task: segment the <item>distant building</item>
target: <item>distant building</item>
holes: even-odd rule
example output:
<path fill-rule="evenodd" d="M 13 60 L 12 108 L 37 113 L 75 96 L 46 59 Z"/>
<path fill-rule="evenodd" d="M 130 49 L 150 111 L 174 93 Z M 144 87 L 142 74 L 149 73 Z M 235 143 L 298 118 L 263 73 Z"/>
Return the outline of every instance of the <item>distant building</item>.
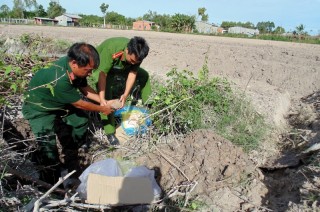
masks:
<path fill-rule="evenodd" d="M 155 22 L 154 22 L 143 20 L 139 21 L 137 21 L 133 22 L 133 30 L 152 30 L 153 25 L 154 26 L 158 27 L 159 26 L 155 25 Z"/>
<path fill-rule="evenodd" d="M 281 34 L 283 36 L 285 36 L 291 37 L 295 34 L 292 32 L 286 32 Z"/>
<path fill-rule="evenodd" d="M 47 18 L 40 17 L 36 17 L 34 18 L 35 24 L 40 25 L 56 25 L 58 24 L 58 20 Z"/>
<path fill-rule="evenodd" d="M 237 26 L 235 27 L 231 27 L 228 29 L 228 33 L 241 34 L 246 34 L 250 36 L 257 35 L 259 34 L 259 30 L 258 29 L 254 29 L 246 28 Z"/>
<path fill-rule="evenodd" d="M 79 15 L 68 14 L 64 14 L 62 15 L 54 18 L 58 21 L 58 25 L 65 26 L 79 26 L 79 20 L 83 17 L 77 16 Z"/>
<path fill-rule="evenodd" d="M 216 25 L 200 21 L 197 21 L 195 24 L 195 28 L 199 33 L 210 34 L 221 34 L 225 32 L 225 30 L 221 27 L 216 26 Z"/>

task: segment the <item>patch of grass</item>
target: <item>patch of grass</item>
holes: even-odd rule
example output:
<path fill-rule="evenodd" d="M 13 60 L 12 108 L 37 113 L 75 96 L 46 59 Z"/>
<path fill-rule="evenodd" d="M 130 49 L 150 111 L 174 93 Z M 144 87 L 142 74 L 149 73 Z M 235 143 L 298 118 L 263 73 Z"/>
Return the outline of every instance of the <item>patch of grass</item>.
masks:
<path fill-rule="evenodd" d="M 184 197 L 175 197 L 171 199 L 167 199 L 164 201 L 165 205 L 162 209 L 161 207 L 161 211 L 197 211 L 207 211 L 208 205 L 205 203 L 201 201 L 193 199 L 189 199 L 189 200 L 186 205 L 186 201 Z M 155 207 L 152 211 L 159 211 L 159 208 Z"/>
<path fill-rule="evenodd" d="M 268 131 L 268 127 L 265 122 L 264 117 L 256 112 L 249 100 L 247 100 L 243 94 L 233 95 L 233 100 L 228 111 L 220 116 L 216 126 L 216 130 L 217 130 L 219 134 L 236 144 L 242 147 L 246 151 L 258 148 L 260 142 L 265 135 Z"/>
<path fill-rule="evenodd" d="M 207 206 L 204 202 L 197 200 L 192 200 L 192 202 L 191 200 L 187 206 L 188 209 L 192 211 L 198 211 Z"/>
<path fill-rule="evenodd" d="M 252 35 L 242 34 L 226 33 L 224 34 L 212 34 L 211 36 L 227 37 L 238 38 L 256 39 L 261 40 L 270 40 L 274 41 L 291 42 L 299 43 L 316 44 L 320 44 L 320 40 L 319 36 L 303 36 L 295 35 L 297 36 L 291 35 L 293 36 L 287 36 L 276 34 L 266 34 Z"/>
<path fill-rule="evenodd" d="M 262 34 L 256 36 L 256 39 L 267 40 L 281 41 L 290 42 L 302 43 L 315 44 L 320 44 L 320 40 L 318 37 L 306 36 L 301 37 L 297 36 L 285 36 L 273 34 Z"/>

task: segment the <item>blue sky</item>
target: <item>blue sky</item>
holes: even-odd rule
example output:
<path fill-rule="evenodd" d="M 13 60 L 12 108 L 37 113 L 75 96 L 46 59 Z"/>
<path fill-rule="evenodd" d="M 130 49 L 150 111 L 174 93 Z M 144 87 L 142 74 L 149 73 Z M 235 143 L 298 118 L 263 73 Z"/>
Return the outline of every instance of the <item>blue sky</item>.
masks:
<path fill-rule="evenodd" d="M 222 21 L 236 21 L 245 22 L 249 21 L 255 24 L 262 21 L 273 21 L 275 25 L 284 27 L 286 31 L 290 31 L 295 30 L 296 26 L 302 24 L 305 26 L 305 30 L 311 34 L 320 34 L 320 0 L 232 0 L 147 0 L 87 0 L 59 0 L 59 2 L 67 11 L 67 13 L 80 14 L 85 14 L 102 15 L 99 7 L 103 3 L 109 4 L 109 11 L 113 11 L 128 17 L 135 18 L 141 16 L 150 10 L 162 14 L 174 15 L 176 13 L 180 13 L 188 15 L 196 15 L 199 7 L 206 7 L 206 12 L 209 16 L 209 22 L 220 25 Z M 50 0 L 37 0 L 38 3 L 43 5 L 45 9 L 48 7 Z M 13 0 L 1 0 L 0 5 L 5 4 L 12 8 Z"/>

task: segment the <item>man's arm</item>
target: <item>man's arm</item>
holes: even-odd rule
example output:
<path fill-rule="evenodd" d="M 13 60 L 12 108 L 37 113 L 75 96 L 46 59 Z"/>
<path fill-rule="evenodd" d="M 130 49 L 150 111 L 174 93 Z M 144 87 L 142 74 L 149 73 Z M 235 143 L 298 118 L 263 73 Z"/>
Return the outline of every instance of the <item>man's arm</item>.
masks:
<path fill-rule="evenodd" d="M 84 95 L 89 99 L 94 101 L 98 103 L 100 103 L 100 98 L 96 91 L 92 88 L 89 86 L 85 86 L 87 87 L 82 87 L 78 89 L 82 92 L 83 96 Z"/>
<path fill-rule="evenodd" d="M 105 96 L 106 80 L 107 74 L 106 74 L 102 71 L 101 70 L 99 74 L 98 87 L 98 94 L 100 101 L 99 100 L 101 106 L 102 105 L 107 105 L 107 101 L 105 100 Z"/>
<path fill-rule="evenodd" d="M 80 99 L 76 102 L 72 103 L 73 106 L 79 109 L 90 111 L 102 112 L 103 113 L 106 115 L 108 115 L 114 111 L 114 109 L 112 109 L 111 105 L 102 106 L 91 103 Z"/>
<path fill-rule="evenodd" d="M 136 79 L 137 73 L 136 71 L 130 71 L 128 75 L 128 77 L 126 81 L 126 86 L 124 94 L 120 97 L 120 101 L 122 105 L 121 107 L 123 107 L 128 96 L 129 95 L 132 88 L 134 84 Z"/>

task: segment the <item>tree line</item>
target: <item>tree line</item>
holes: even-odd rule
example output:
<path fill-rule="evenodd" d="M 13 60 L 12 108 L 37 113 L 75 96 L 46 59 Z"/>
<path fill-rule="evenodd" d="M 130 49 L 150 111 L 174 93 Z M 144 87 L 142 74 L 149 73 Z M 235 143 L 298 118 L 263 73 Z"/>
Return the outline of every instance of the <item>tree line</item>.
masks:
<path fill-rule="evenodd" d="M 209 17 L 206 13 L 206 7 L 198 8 L 198 12 L 197 15 L 188 15 L 177 13 L 173 15 L 163 14 L 159 14 L 153 11 L 149 11 L 141 17 L 134 18 L 126 17 L 114 11 L 108 12 L 109 5 L 105 3 L 101 3 L 100 9 L 103 16 L 78 14 L 82 17 L 79 22 L 80 26 L 90 27 L 99 26 L 105 27 L 106 24 L 132 26 L 133 22 L 139 20 L 147 20 L 155 23 L 158 27 L 154 26 L 154 29 L 169 32 L 195 32 L 195 24 L 197 20 L 208 23 Z M 13 0 L 13 6 L 11 10 L 6 4 L 0 6 L 0 18 L 30 18 L 39 17 L 54 18 L 63 14 L 66 13 L 66 9 L 59 4 L 59 1 L 51 0 L 47 9 L 45 9 L 42 4 L 38 4 L 36 0 Z M 231 27 L 238 26 L 253 29 L 258 29 L 261 34 L 280 34 L 285 33 L 285 29 L 280 26 L 275 26 L 274 22 L 269 21 L 259 22 L 255 25 L 250 22 L 241 22 L 223 21 L 220 26 L 221 27 L 227 30 Z M 307 34 L 304 31 L 305 26 L 302 24 L 296 27 L 296 32 L 299 34 Z"/>
<path fill-rule="evenodd" d="M 10 7 L 6 5 L 5 4 L 0 6 L 0 17 L 3 18 L 27 18 L 42 17 L 53 18 L 58 16 L 61 15 L 66 12 L 66 8 L 65 10 L 57 1 L 50 1 L 48 8 L 45 10 L 43 6 L 44 5 L 38 4 L 36 0 L 13 0 L 13 5 L 12 9 L 8 8 Z"/>

